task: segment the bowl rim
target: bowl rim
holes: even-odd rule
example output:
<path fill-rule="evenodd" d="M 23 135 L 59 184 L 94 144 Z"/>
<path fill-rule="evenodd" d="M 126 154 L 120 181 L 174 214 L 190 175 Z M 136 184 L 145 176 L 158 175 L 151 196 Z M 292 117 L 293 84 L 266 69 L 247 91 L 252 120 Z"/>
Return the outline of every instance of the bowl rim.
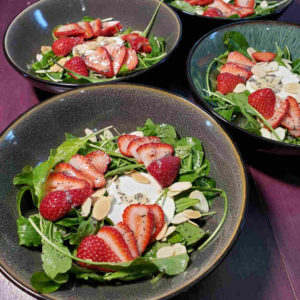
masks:
<path fill-rule="evenodd" d="M 42 84 L 47 84 L 58 87 L 65 88 L 71 88 L 84 87 L 98 85 L 104 85 L 110 83 L 120 82 L 122 81 L 129 80 L 145 73 L 155 68 L 167 60 L 173 53 L 177 48 L 182 38 L 182 23 L 176 11 L 175 11 L 169 6 L 164 2 L 162 4 L 173 16 L 177 22 L 178 33 L 178 37 L 174 45 L 170 51 L 158 62 L 145 69 L 138 71 L 128 75 L 124 76 L 111 80 L 103 82 L 95 83 L 74 83 L 54 82 L 45 80 L 33 75 L 28 71 L 24 70 L 15 63 L 10 57 L 8 49 L 6 47 L 6 42 L 8 34 L 8 31 L 14 22 L 26 12 L 32 9 L 36 6 L 41 5 L 42 1 L 38 1 L 33 3 L 22 10 L 13 17 L 7 26 L 4 33 L 2 40 L 2 46 L 5 57 L 9 63 L 18 73 L 27 78 Z M 151 0 L 158 3 L 160 0 Z M 44 0 L 43 2 L 47 1 L 51 3 L 51 0 Z"/>
<path fill-rule="evenodd" d="M 242 228 L 248 201 L 250 191 L 247 171 L 241 155 L 240 151 L 235 142 L 222 124 L 207 113 L 206 111 L 192 103 L 186 98 L 181 95 L 159 88 L 147 85 L 127 83 L 120 83 L 116 84 L 98 85 L 75 89 L 70 91 L 53 96 L 48 100 L 30 108 L 21 115 L 9 125 L 0 135 L 0 144 L 4 139 L 9 131 L 14 129 L 15 127 L 29 116 L 37 112 L 43 107 L 59 101 L 62 97 L 67 97 L 74 94 L 80 94 L 82 90 L 87 91 L 91 90 L 112 89 L 117 87 L 126 89 L 128 88 L 142 90 L 172 97 L 173 99 L 191 107 L 199 113 L 203 115 L 213 123 L 227 140 L 232 147 L 233 153 L 237 161 L 242 177 L 242 185 L 241 212 L 236 225 L 232 231 L 232 233 L 225 246 L 219 254 L 204 270 L 201 275 L 197 274 L 187 282 L 173 289 L 173 291 L 169 293 L 165 293 L 154 299 L 166 299 L 172 297 L 189 288 L 210 273 L 226 256 L 236 241 Z M 58 299 L 57 297 L 47 294 L 43 295 L 36 292 L 31 285 L 24 282 L 23 278 L 11 274 L 13 273 L 6 264 L 5 267 L 1 258 L 0 259 L 0 272 L 18 287 L 27 293 L 39 299 Z M 216 240 L 218 236 L 212 240 Z"/>
<path fill-rule="evenodd" d="M 167 6 L 168 5 L 178 12 L 181 12 L 189 16 L 206 20 L 215 20 L 228 21 L 233 23 L 238 22 L 244 19 L 245 20 L 265 20 L 266 17 L 273 16 L 277 14 L 279 14 L 288 8 L 294 1 L 295 0 L 291 0 L 288 2 L 284 3 L 284 5 L 280 8 L 279 8 L 268 14 L 264 15 L 241 18 L 237 18 L 219 17 L 212 17 L 194 14 L 187 11 L 182 10 L 178 8 L 172 6 L 170 3 L 166 2 Z M 180 0 L 183 1 L 185 0 Z"/>
<path fill-rule="evenodd" d="M 191 61 L 194 54 L 199 45 L 203 41 L 208 37 L 222 29 L 233 29 L 239 26 L 255 24 L 277 26 L 290 26 L 298 28 L 300 31 L 300 25 L 295 24 L 286 22 L 266 20 L 259 21 L 255 20 L 253 21 L 243 21 L 236 23 L 232 24 L 228 24 L 217 28 L 210 31 L 201 37 L 193 46 L 189 52 L 186 62 L 186 71 L 188 82 L 193 94 L 208 111 L 223 122 L 230 126 L 231 126 L 240 131 L 244 134 L 248 134 L 253 138 L 258 138 L 260 141 L 269 143 L 273 146 L 277 146 L 286 147 L 290 149 L 300 149 L 300 145 L 291 144 L 280 142 L 276 140 L 269 139 L 255 134 L 246 130 L 239 126 L 227 120 L 212 109 L 212 108 L 202 97 L 196 88 L 193 81 L 191 73 Z"/>

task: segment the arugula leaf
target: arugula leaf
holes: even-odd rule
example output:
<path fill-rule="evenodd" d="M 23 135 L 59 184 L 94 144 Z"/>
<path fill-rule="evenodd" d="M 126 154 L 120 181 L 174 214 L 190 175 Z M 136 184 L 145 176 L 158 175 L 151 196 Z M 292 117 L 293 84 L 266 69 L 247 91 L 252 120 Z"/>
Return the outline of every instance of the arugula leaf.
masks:
<path fill-rule="evenodd" d="M 38 62 L 38 61 L 32 64 L 32 68 L 34 71 L 39 70 L 45 70 L 50 68 L 54 63 L 52 60 L 56 61 L 62 57 L 58 57 L 52 52 L 54 51 L 50 51 L 46 53 L 45 53 L 42 58 L 40 62 Z"/>
<path fill-rule="evenodd" d="M 175 231 L 176 232 L 174 232 L 169 236 L 167 238 L 167 242 L 170 243 L 174 244 L 179 243 L 183 243 L 185 241 L 182 235 Z"/>
<path fill-rule="evenodd" d="M 248 52 L 247 54 L 247 49 L 249 46 L 249 45 L 246 39 L 240 32 L 234 31 L 229 31 L 225 33 L 223 37 L 224 44 L 225 44 L 229 52 L 233 51 L 237 51 L 241 53 L 247 57 L 250 58 Z"/>
<path fill-rule="evenodd" d="M 97 228 L 97 221 L 93 220 L 95 219 L 90 218 L 90 219 L 81 222 L 78 228 L 76 233 L 72 233 L 69 237 L 71 246 L 72 245 L 79 245 L 83 239 L 87 236 L 91 235 L 95 233 Z"/>
<path fill-rule="evenodd" d="M 79 225 L 82 220 L 79 218 L 64 218 L 60 220 L 55 223 L 57 225 L 65 227 L 72 227 L 78 225 Z"/>
<path fill-rule="evenodd" d="M 179 213 L 192 206 L 195 204 L 199 203 L 199 200 L 197 199 L 193 199 L 188 197 L 184 197 L 175 201 L 176 211 L 176 213 Z"/>
<path fill-rule="evenodd" d="M 61 282 L 57 282 L 52 279 L 43 272 L 37 272 L 33 274 L 31 278 L 31 284 L 38 292 L 46 294 L 54 292 L 60 288 L 61 284 L 68 281 L 68 277 L 66 273 L 65 277 L 65 281 L 60 283 Z"/>
<path fill-rule="evenodd" d="M 143 257 L 150 258 L 154 258 L 156 257 L 156 253 L 160 248 L 171 245 L 165 242 L 161 242 L 157 241 L 156 242 L 148 246 L 143 255 Z"/>
<path fill-rule="evenodd" d="M 179 0 L 175 0 L 170 3 L 172 6 L 181 10 L 186 11 L 191 13 L 196 14 L 196 9 L 191 5 L 187 2 Z"/>
<path fill-rule="evenodd" d="M 35 230 L 32 226 L 28 219 L 22 216 L 20 216 L 17 220 L 17 230 L 19 238 L 19 245 L 23 245 L 31 247 L 31 246 L 36 247 L 40 245 L 41 245 L 41 238 L 40 236 Z M 37 216 L 31 216 L 32 221 L 38 226 L 39 226 L 39 217 Z"/>
<path fill-rule="evenodd" d="M 22 170 L 22 172 L 16 175 L 13 180 L 13 184 L 16 185 L 26 185 L 33 186 L 33 171 L 32 173 L 33 168 L 30 166 L 25 166 Z"/>
<path fill-rule="evenodd" d="M 82 21 L 86 22 L 90 22 L 96 19 L 88 16 L 84 16 L 82 19 Z"/>
<path fill-rule="evenodd" d="M 292 62 L 292 72 L 296 73 L 300 75 L 300 58 L 295 60 Z"/>
<path fill-rule="evenodd" d="M 207 233 L 202 229 L 188 222 L 183 222 L 185 223 L 180 224 L 176 227 L 176 231 L 183 237 L 186 242 L 187 247 L 196 243 L 204 237 L 205 237 Z"/>
<path fill-rule="evenodd" d="M 170 257 L 162 258 L 151 259 L 150 261 L 156 265 L 159 271 L 164 273 L 168 275 L 176 275 L 182 273 L 186 268 L 189 260 L 189 256 L 186 254 L 183 254 L 179 255 Z M 195 227 L 197 226 L 191 225 Z"/>
<path fill-rule="evenodd" d="M 31 194 L 31 198 L 33 203 L 37 208 L 37 199 L 34 192 L 34 188 L 26 185 L 27 186 L 22 186 L 18 191 L 16 199 L 17 199 L 17 208 L 19 216 L 22 216 L 21 207 L 21 203 L 23 198 L 27 191 L 29 191 Z"/>
<path fill-rule="evenodd" d="M 198 178 L 199 178 L 200 175 L 198 174 L 194 171 L 190 171 L 186 172 L 178 175 L 180 176 L 176 179 L 180 182 L 187 182 L 187 181 L 192 183 L 193 182 Z"/>
<path fill-rule="evenodd" d="M 159 11 L 160 7 L 164 0 L 161 0 L 157 6 L 148 25 L 144 31 L 141 35 L 141 36 L 148 37 L 149 34 L 151 30 L 156 18 Z"/>

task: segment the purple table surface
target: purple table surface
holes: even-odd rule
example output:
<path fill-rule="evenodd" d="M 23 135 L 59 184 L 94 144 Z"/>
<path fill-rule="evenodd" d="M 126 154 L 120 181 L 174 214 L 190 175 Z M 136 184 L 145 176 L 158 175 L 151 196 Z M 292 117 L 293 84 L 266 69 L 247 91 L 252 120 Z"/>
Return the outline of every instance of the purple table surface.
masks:
<path fill-rule="evenodd" d="M 300 299 L 300 236 L 299 232 L 300 224 L 300 158 L 275 157 L 258 153 L 254 154 L 242 152 L 242 156 L 246 162 L 250 181 L 250 198 L 243 228 L 237 241 L 230 252 L 217 268 L 204 279 L 187 291 L 176 297 L 177 300 L 196 299 L 287 299 Z M 52 96 L 34 88 L 8 64 L 1 49 L 0 56 L 0 133 L 16 118 L 31 107 Z M 7 0 L 4 9 L 0 13 L 0 25 L 1 39 L 8 24 L 17 13 L 35 1 L 15 0 Z M 158 79 L 143 81 L 143 83 L 161 87 L 186 96 L 191 102 L 196 103 L 190 93 L 186 81 L 174 78 L 168 81 L 161 80 L 162 76 L 158 76 Z M 26 294 L 11 283 L 0 273 L 0 299 L 32 299 L 32 297 Z M 296 0 L 278 20 L 300 24 L 300 0 Z M 170 62 L 165 68 L 170 67 Z"/>

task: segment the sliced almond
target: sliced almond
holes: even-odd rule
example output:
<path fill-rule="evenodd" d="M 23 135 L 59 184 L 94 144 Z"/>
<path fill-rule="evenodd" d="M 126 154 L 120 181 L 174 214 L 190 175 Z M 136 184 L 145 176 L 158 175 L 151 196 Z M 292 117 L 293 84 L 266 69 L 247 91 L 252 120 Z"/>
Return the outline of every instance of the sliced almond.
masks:
<path fill-rule="evenodd" d="M 176 227 L 175 226 L 171 226 L 169 227 L 168 227 L 164 236 L 164 238 L 166 238 L 173 233 L 176 229 Z"/>
<path fill-rule="evenodd" d="M 204 12 L 203 8 L 199 6 L 195 6 L 197 16 L 198 15 L 203 15 L 204 13 Z"/>
<path fill-rule="evenodd" d="M 151 183 L 149 182 L 151 181 L 140 173 L 138 172 L 134 172 L 129 175 L 136 181 L 140 183 L 147 184 Z"/>
<path fill-rule="evenodd" d="M 237 93 L 241 93 L 245 91 L 246 90 L 246 86 L 242 83 L 238 83 L 240 84 L 237 84 L 233 91 L 233 92 Z"/>
<path fill-rule="evenodd" d="M 180 224 L 185 222 L 189 220 L 188 219 L 185 215 L 182 214 L 184 213 L 178 213 L 180 214 L 176 214 L 171 221 L 171 223 L 176 224 Z"/>
<path fill-rule="evenodd" d="M 168 191 L 167 194 L 168 197 L 173 197 L 181 193 L 182 192 L 174 192 Z"/>
<path fill-rule="evenodd" d="M 175 183 L 170 186 L 169 186 L 168 190 L 172 192 L 180 192 L 190 189 L 192 186 L 191 182 L 177 182 Z"/>
<path fill-rule="evenodd" d="M 63 67 L 62 69 L 59 65 L 55 64 L 51 66 L 50 69 L 51 72 L 61 72 L 63 71 Z M 64 57 L 60 59 L 56 62 L 63 66 L 65 65 L 65 64 L 69 59 L 66 57 Z"/>
<path fill-rule="evenodd" d="M 159 233 L 156 238 L 156 240 L 162 240 L 160 239 L 164 238 L 165 235 L 168 228 L 168 223 L 166 222 L 165 221 L 164 225 Z"/>
<path fill-rule="evenodd" d="M 110 176 L 110 178 L 106 180 L 106 188 L 108 188 L 113 182 L 117 180 L 118 176 L 119 175 L 115 175 L 115 176 L 111 178 Z"/>
<path fill-rule="evenodd" d="M 250 46 L 247 50 L 248 55 L 253 59 L 251 60 L 254 60 L 252 56 L 252 54 L 256 52 L 257 51 L 253 48 L 251 47 Z"/>
<path fill-rule="evenodd" d="M 209 211 L 209 206 L 207 201 L 203 193 L 200 191 L 195 190 L 188 196 L 193 199 L 198 199 L 199 201 L 200 202 L 194 205 L 193 204 L 193 208 L 200 211 L 200 212 L 205 213 Z"/>
<path fill-rule="evenodd" d="M 41 52 L 42 54 L 46 54 L 48 52 L 52 50 L 53 49 L 49 46 L 41 46 Z"/>
<path fill-rule="evenodd" d="M 135 135 L 139 137 L 144 137 L 144 135 L 142 131 L 133 131 L 135 132 L 131 132 L 130 135 Z"/>
<path fill-rule="evenodd" d="M 174 252 L 174 256 L 187 253 L 186 247 L 183 245 L 179 243 L 177 243 L 173 245 Z"/>
<path fill-rule="evenodd" d="M 279 66 L 279 64 L 275 61 L 271 61 L 273 62 L 268 63 L 266 67 L 265 68 L 266 72 L 274 72 L 278 70 Z"/>
<path fill-rule="evenodd" d="M 183 211 L 183 215 L 185 216 L 189 219 L 197 219 L 201 217 L 201 213 L 198 211 L 190 209 L 185 210 Z"/>
<path fill-rule="evenodd" d="M 196 223 L 190 220 L 188 220 L 189 223 L 197 227 L 198 227 L 200 226 Z"/>
<path fill-rule="evenodd" d="M 86 136 L 88 136 L 94 133 L 91 129 L 87 128 L 86 127 L 85 132 Z M 88 139 L 92 142 L 97 142 L 97 140 L 96 136 L 93 136 Z"/>
<path fill-rule="evenodd" d="M 92 213 L 92 217 L 99 221 L 105 218 L 109 212 L 111 207 L 111 201 L 113 197 L 112 196 L 104 197 L 106 196 L 101 196 L 96 202 L 93 209 Z"/>
<path fill-rule="evenodd" d="M 43 59 L 43 55 L 41 54 L 37 54 L 36 56 L 36 60 L 39 62 Z M 37 73 L 37 72 L 36 71 L 36 73 Z"/>
<path fill-rule="evenodd" d="M 264 0 L 260 3 L 260 7 L 263 8 L 267 8 L 268 6 L 268 2 Z"/>
<path fill-rule="evenodd" d="M 86 217 L 88 216 L 91 210 L 92 203 L 92 199 L 90 197 L 88 198 L 87 198 L 85 202 L 82 204 L 81 209 L 81 216 Z"/>
<path fill-rule="evenodd" d="M 277 127 L 275 130 L 275 131 L 282 142 L 285 137 L 286 133 L 286 129 L 285 129 L 281 127 Z M 273 135 L 275 134 L 271 133 L 271 139 L 276 140 L 277 142 L 277 138 Z"/>
<path fill-rule="evenodd" d="M 105 189 L 104 187 L 99 189 L 89 197 L 92 199 L 92 205 L 94 205 L 96 201 L 106 193 L 106 187 Z"/>
<path fill-rule="evenodd" d="M 269 130 L 265 128 L 261 128 L 260 131 L 262 136 L 266 138 L 271 139 L 271 134 Z"/>
<path fill-rule="evenodd" d="M 295 83 L 295 82 L 293 83 L 289 83 L 285 85 L 284 86 L 284 91 L 286 91 L 288 93 L 294 94 L 298 94 L 300 91 L 300 85 L 299 83 Z"/>
<path fill-rule="evenodd" d="M 290 64 L 293 63 L 291 61 L 286 59 L 282 59 L 282 61 L 285 65 L 287 69 L 291 70 L 292 68 Z"/>
<path fill-rule="evenodd" d="M 103 135 L 105 138 L 106 139 L 111 139 L 115 136 L 111 133 L 111 131 L 107 129 L 108 130 L 104 130 Z"/>
<path fill-rule="evenodd" d="M 156 256 L 158 258 L 162 258 L 174 256 L 175 252 L 175 249 L 171 246 L 166 246 L 161 248 L 157 251 Z"/>
<path fill-rule="evenodd" d="M 255 65 L 251 70 L 252 73 L 256 76 L 260 78 L 264 77 L 265 75 L 266 77 L 266 72 L 264 68 L 263 67 L 259 65 Z"/>

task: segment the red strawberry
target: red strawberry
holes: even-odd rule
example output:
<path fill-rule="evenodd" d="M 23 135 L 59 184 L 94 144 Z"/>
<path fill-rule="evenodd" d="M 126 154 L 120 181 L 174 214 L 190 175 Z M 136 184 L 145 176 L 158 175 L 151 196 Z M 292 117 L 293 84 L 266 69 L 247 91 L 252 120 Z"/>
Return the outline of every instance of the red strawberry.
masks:
<path fill-rule="evenodd" d="M 257 61 L 262 62 L 268 62 L 273 61 L 273 60 L 276 56 L 276 54 L 272 52 L 254 52 L 256 53 L 252 53 L 252 57 Z"/>
<path fill-rule="evenodd" d="M 138 251 L 140 255 L 143 253 L 149 242 L 153 232 L 154 224 L 154 217 L 150 209 L 147 205 L 141 204 L 133 204 L 125 208 L 123 215 L 123 222 L 133 231 L 137 244 Z"/>
<path fill-rule="evenodd" d="M 189 4 L 193 6 L 193 5 L 197 5 L 204 6 L 209 4 L 213 2 L 215 0 L 192 0 L 188 1 L 184 0 L 185 1 L 189 3 Z"/>
<path fill-rule="evenodd" d="M 89 22 L 81 21 L 83 22 L 78 22 L 78 25 L 83 29 L 84 29 L 85 33 L 84 31 L 84 38 L 87 39 L 91 39 L 89 38 L 93 37 L 94 33 L 93 29 Z"/>
<path fill-rule="evenodd" d="M 225 95 L 233 91 L 237 84 L 242 83 L 244 83 L 244 81 L 242 77 L 228 73 L 222 73 L 217 76 L 217 91 Z"/>
<path fill-rule="evenodd" d="M 166 187 L 170 186 L 174 181 L 178 174 L 180 167 L 180 158 L 176 156 L 170 156 L 170 155 L 162 158 L 158 160 L 153 162 L 147 167 L 147 171 L 158 181 L 163 188 Z"/>
<path fill-rule="evenodd" d="M 120 260 L 121 262 L 130 261 L 133 259 L 127 244 L 126 243 L 121 233 L 115 228 L 111 226 L 103 226 L 96 235 L 103 240 L 111 249 Z"/>
<path fill-rule="evenodd" d="M 65 63 L 65 67 L 71 70 L 72 71 L 84 76 L 88 76 L 89 73 L 84 61 L 81 57 L 77 56 L 72 58 Z M 73 78 L 78 79 L 76 76 L 70 73 L 67 74 L 70 74 Z"/>
<path fill-rule="evenodd" d="M 101 21 L 100 19 L 96 19 L 92 21 L 91 20 L 90 24 L 93 30 L 93 37 L 97 37 L 100 36 L 101 32 Z"/>
<path fill-rule="evenodd" d="M 78 36 L 76 37 L 69 37 L 69 38 L 73 44 L 73 47 L 77 45 L 82 43 L 84 40 L 84 36 Z"/>
<path fill-rule="evenodd" d="M 88 176 L 84 174 L 80 171 L 75 168 L 71 165 L 67 163 L 62 162 L 62 163 L 57 164 L 54 170 L 54 173 L 63 173 L 68 176 L 75 177 L 78 179 L 81 179 L 86 181 L 89 183 L 90 187 L 93 187 L 93 180 Z"/>
<path fill-rule="evenodd" d="M 300 135 L 300 110 L 299 106 L 297 102 L 293 97 L 289 96 L 285 99 L 289 102 L 289 106 L 288 110 L 286 114 L 282 120 L 281 125 L 289 129 L 289 133 L 295 137 L 299 137 Z"/>
<path fill-rule="evenodd" d="M 268 88 L 263 88 L 265 89 L 260 89 L 250 94 L 248 98 L 248 103 L 253 107 L 266 119 L 267 119 L 271 118 L 274 114 L 276 101 L 276 97 L 272 89 Z"/>
<path fill-rule="evenodd" d="M 85 180 L 69 176 L 63 173 L 52 173 L 50 174 L 49 174 L 45 183 L 45 194 L 47 194 L 55 191 L 77 189 L 88 188 L 90 187 L 89 183 Z"/>
<path fill-rule="evenodd" d="M 234 63 L 241 67 L 248 68 L 246 69 L 251 69 L 256 63 L 249 59 L 244 55 L 239 52 L 235 51 L 234 51 L 228 54 L 227 62 Z"/>
<path fill-rule="evenodd" d="M 129 155 L 135 157 L 137 161 L 140 161 L 137 151 L 137 148 L 142 145 L 149 143 L 159 143 L 161 142 L 160 138 L 154 136 L 151 136 L 147 137 L 141 137 L 137 139 L 136 139 L 129 143 L 127 150 L 131 155 Z"/>
<path fill-rule="evenodd" d="M 138 155 L 138 162 L 143 163 L 147 167 L 154 161 L 161 159 L 161 158 L 172 154 L 174 150 L 172 146 L 168 144 L 164 143 L 150 143 L 139 146 L 136 150 Z"/>
<path fill-rule="evenodd" d="M 103 47 L 100 47 L 92 53 L 86 56 L 85 57 L 85 64 L 91 69 L 108 78 L 112 77 L 114 76 L 114 72 L 112 62 L 110 55 L 107 50 Z"/>
<path fill-rule="evenodd" d="M 69 23 L 71 24 L 68 24 L 61 26 L 54 31 L 54 35 L 57 37 L 62 37 L 75 36 L 84 35 L 85 31 L 84 29 L 79 26 L 80 25 L 73 23 Z"/>
<path fill-rule="evenodd" d="M 90 153 L 85 156 L 87 157 L 90 162 L 99 172 L 103 174 L 106 172 L 108 164 L 111 162 L 111 159 L 109 155 L 104 152 L 100 150 L 98 150 L 96 151 L 90 152 Z"/>
<path fill-rule="evenodd" d="M 139 255 L 135 238 L 133 233 L 131 229 L 125 224 L 121 222 L 119 222 L 115 227 L 122 235 L 126 243 L 127 244 L 133 258 L 133 259 L 139 256 Z"/>
<path fill-rule="evenodd" d="M 123 65 L 124 64 L 126 65 L 128 70 L 130 71 L 134 69 L 135 69 L 138 64 L 138 58 L 135 50 L 131 48 L 128 48 L 127 51 L 126 58 L 125 56 Z"/>
<path fill-rule="evenodd" d="M 127 53 L 127 49 L 124 45 L 110 44 L 109 44 L 104 46 L 111 56 L 113 65 L 114 73 L 116 75 L 117 75 L 123 63 Z"/>
<path fill-rule="evenodd" d="M 280 124 L 282 120 L 286 114 L 288 110 L 289 106 L 289 102 L 286 98 L 286 100 L 282 101 L 281 102 L 277 108 L 275 108 L 275 111 L 273 115 L 268 121 L 273 128 L 277 128 Z"/>
<path fill-rule="evenodd" d="M 160 206 L 156 204 L 152 204 L 154 205 L 149 205 L 149 207 L 154 217 L 155 230 L 151 237 L 151 242 L 155 240 L 157 235 L 159 234 L 164 225 L 164 213 L 161 207 L 162 206 Z"/>
<path fill-rule="evenodd" d="M 220 17 L 222 16 L 222 12 L 219 9 L 215 8 L 208 8 L 203 14 L 203 16 L 216 17 Z"/>
<path fill-rule="evenodd" d="M 129 34 L 123 35 L 122 38 L 123 40 L 128 42 L 135 51 L 139 51 L 147 53 L 150 53 L 152 50 L 149 42 L 147 38 L 145 37 L 143 37 L 136 33 L 131 33 Z"/>
<path fill-rule="evenodd" d="M 110 21 L 108 22 L 103 22 L 101 25 L 101 36 L 112 36 L 120 31 L 123 27 L 120 23 L 120 21 Z"/>
<path fill-rule="evenodd" d="M 227 4 L 233 9 L 234 9 L 239 16 L 239 17 L 243 18 L 248 16 L 254 14 L 255 10 L 254 8 L 242 7 L 230 4 Z"/>
<path fill-rule="evenodd" d="M 234 4 L 237 6 L 249 8 L 254 8 L 255 6 L 255 0 L 234 0 Z"/>
<path fill-rule="evenodd" d="M 71 39 L 66 37 L 67 38 L 60 38 L 54 41 L 52 45 L 52 49 L 53 53 L 57 56 L 65 56 L 70 53 L 73 47 L 73 43 Z"/>
<path fill-rule="evenodd" d="M 91 260 L 95 262 L 118 262 L 122 261 L 119 258 L 103 240 L 95 235 L 91 235 L 84 238 L 80 244 L 77 250 L 77 257 L 84 260 Z M 106 272 L 110 271 L 99 267 L 95 266 L 86 264 L 78 261 L 78 264 L 84 267 L 91 269 L 98 270 Z"/>
<path fill-rule="evenodd" d="M 132 141 L 139 138 L 138 136 L 134 135 L 121 135 L 117 140 L 120 151 L 123 155 L 128 156 L 132 156 L 128 149 L 128 147 L 131 142 Z"/>
<path fill-rule="evenodd" d="M 215 1 L 207 7 L 211 8 L 215 8 L 221 11 L 222 15 L 226 17 L 232 16 L 232 15 L 236 14 L 236 11 L 233 9 L 227 4 L 221 0 L 215 0 Z"/>
<path fill-rule="evenodd" d="M 220 68 L 220 73 L 231 73 L 231 74 L 240 76 L 244 78 L 244 79 L 248 79 L 252 76 L 252 72 L 248 70 L 245 68 L 238 66 L 237 64 L 228 62 Z"/>
<path fill-rule="evenodd" d="M 69 212 L 72 208 L 82 204 L 93 192 L 93 190 L 89 188 L 83 189 L 76 189 L 64 191 L 55 191 L 50 193 L 45 196 L 41 202 L 39 209 L 41 215 L 44 218 L 51 221 L 55 221 L 59 219 Z"/>
<path fill-rule="evenodd" d="M 72 157 L 69 162 L 72 166 L 79 170 L 84 174 L 93 180 L 93 187 L 101 187 L 105 185 L 105 179 L 102 173 L 101 173 L 93 166 L 88 158 L 84 156 L 80 155 L 77 154 Z"/>

